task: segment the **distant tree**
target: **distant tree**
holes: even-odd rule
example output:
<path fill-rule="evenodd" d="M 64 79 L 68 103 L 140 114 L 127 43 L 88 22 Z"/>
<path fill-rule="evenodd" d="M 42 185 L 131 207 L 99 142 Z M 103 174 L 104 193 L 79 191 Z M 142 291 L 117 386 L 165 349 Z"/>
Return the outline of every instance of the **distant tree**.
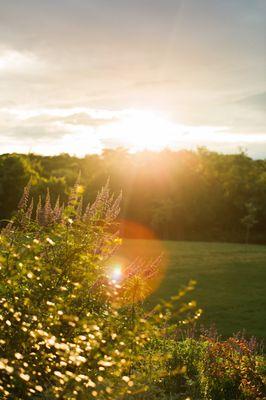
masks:
<path fill-rule="evenodd" d="M 245 204 L 246 211 L 246 215 L 241 219 L 241 221 L 245 228 L 246 229 L 245 240 L 248 245 L 250 237 L 250 232 L 251 230 L 257 222 L 256 216 L 257 212 L 257 209 L 252 202 L 249 202 Z"/>
<path fill-rule="evenodd" d="M 163 239 L 168 239 L 171 237 L 170 232 L 172 224 L 173 224 L 174 216 L 175 205 L 173 201 L 169 199 L 165 200 L 157 203 L 153 210 L 151 223 L 156 232 L 160 232 L 162 236 Z"/>
<path fill-rule="evenodd" d="M 10 154 L 2 157 L 0 161 L 0 208 L 1 212 L 0 219 L 9 218 L 16 208 L 19 200 L 23 192 L 24 187 L 31 177 L 34 183 L 38 178 L 38 174 L 34 170 L 30 162 L 26 157 L 14 154 Z"/>

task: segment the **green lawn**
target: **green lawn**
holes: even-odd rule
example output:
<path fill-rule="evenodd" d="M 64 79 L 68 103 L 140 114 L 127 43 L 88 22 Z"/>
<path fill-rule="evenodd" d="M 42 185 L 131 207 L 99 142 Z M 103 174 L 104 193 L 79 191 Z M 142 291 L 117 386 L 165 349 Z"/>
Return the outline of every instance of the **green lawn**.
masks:
<path fill-rule="evenodd" d="M 131 259 L 138 256 L 146 257 L 155 256 L 163 250 L 168 259 L 165 274 L 160 286 L 150 299 L 151 303 L 161 298 L 167 298 L 176 293 L 180 285 L 184 284 L 189 280 L 194 278 L 197 282 L 197 289 L 190 295 L 204 311 L 201 321 L 207 325 L 214 323 L 220 333 L 226 336 L 244 329 L 250 335 L 254 335 L 259 338 L 266 338 L 266 292 L 265 288 L 266 276 L 266 246 L 216 243 L 186 242 L 165 242 L 138 240 L 125 240 L 121 250 L 121 254 Z"/>

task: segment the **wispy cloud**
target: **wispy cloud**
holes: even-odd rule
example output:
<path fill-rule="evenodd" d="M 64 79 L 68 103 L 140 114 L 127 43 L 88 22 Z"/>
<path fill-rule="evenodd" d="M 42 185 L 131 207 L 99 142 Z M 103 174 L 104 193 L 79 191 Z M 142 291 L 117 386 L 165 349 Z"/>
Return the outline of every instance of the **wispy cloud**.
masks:
<path fill-rule="evenodd" d="M 0 128 L 4 140 L 1 145 L 2 151 L 17 151 L 26 152 L 31 151 L 49 154 L 55 154 L 66 151 L 80 156 L 94 152 L 100 153 L 105 147 L 114 147 L 122 146 L 132 151 L 136 151 L 146 149 L 159 150 L 165 147 L 176 149 L 187 148 L 196 148 L 200 146 L 207 146 L 214 149 L 230 151 L 235 150 L 240 146 L 251 149 L 257 146 L 266 144 L 266 134 L 244 134 L 232 133 L 229 127 L 224 126 L 190 125 L 182 124 L 170 119 L 167 115 L 150 110 L 123 109 L 118 111 L 85 107 L 70 107 L 66 108 L 0 108 Z"/>
<path fill-rule="evenodd" d="M 247 107 L 255 109 L 258 109 L 262 111 L 265 117 L 266 117 L 266 91 L 264 92 L 257 93 L 249 96 L 244 97 L 237 101 L 237 104 Z"/>
<path fill-rule="evenodd" d="M 28 52 L 20 52 L 16 50 L 12 49 L 7 49 L 0 51 L 0 75 L 13 74 L 25 74 L 40 73 L 45 67 L 45 63 L 39 59 L 36 55 Z"/>

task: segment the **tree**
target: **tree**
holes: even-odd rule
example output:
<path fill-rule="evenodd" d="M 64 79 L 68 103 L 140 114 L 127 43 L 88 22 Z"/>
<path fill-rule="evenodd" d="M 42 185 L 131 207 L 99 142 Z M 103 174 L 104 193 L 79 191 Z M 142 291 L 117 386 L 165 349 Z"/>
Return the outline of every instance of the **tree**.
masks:
<path fill-rule="evenodd" d="M 18 203 L 23 191 L 24 187 L 31 178 L 34 183 L 38 178 L 38 174 L 35 172 L 27 158 L 19 155 L 13 154 L 3 156 L 0 162 L 0 206 L 1 214 L 0 218 L 10 218 L 11 214 L 15 211 Z"/>
<path fill-rule="evenodd" d="M 247 244 L 249 243 L 250 236 L 250 232 L 251 230 L 257 222 L 256 216 L 257 212 L 257 209 L 252 202 L 249 202 L 245 204 L 246 211 L 246 215 L 240 220 L 246 229 L 245 238 L 246 245 Z"/>

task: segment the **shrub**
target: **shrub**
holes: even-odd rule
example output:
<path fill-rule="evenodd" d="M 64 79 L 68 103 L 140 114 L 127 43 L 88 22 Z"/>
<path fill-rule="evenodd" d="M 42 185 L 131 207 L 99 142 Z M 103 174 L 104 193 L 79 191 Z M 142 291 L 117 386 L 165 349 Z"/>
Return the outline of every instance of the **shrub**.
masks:
<path fill-rule="evenodd" d="M 3 230 L 0 239 L 0 387 L 1 399 L 94 399 L 163 398 L 164 391 L 159 384 L 167 371 L 166 367 L 171 355 L 167 350 L 167 338 L 173 335 L 177 326 L 189 323 L 200 315 L 193 302 L 178 308 L 179 320 L 172 321 L 174 305 L 187 291 L 181 291 L 171 303 L 158 305 L 148 314 L 142 310 L 141 303 L 149 289 L 149 285 L 159 267 L 159 259 L 147 264 L 137 260 L 125 269 L 119 281 L 111 277 L 108 261 L 120 243 L 116 218 L 119 212 L 120 196 L 116 198 L 110 193 L 108 183 L 101 191 L 92 205 L 82 206 L 82 187 L 77 182 L 70 195 L 67 206 L 61 205 L 59 200 L 52 207 L 48 190 L 44 204 L 40 199 L 36 206 L 30 198 L 30 186 L 26 186 L 17 214 Z M 191 290 L 194 285 L 192 281 L 186 289 Z"/>
<path fill-rule="evenodd" d="M 245 399 L 256 399 L 263 398 L 263 382 L 257 367 L 259 359 L 249 345 L 248 341 L 244 339 L 230 338 L 223 342 L 218 340 L 214 340 L 210 338 L 206 338 L 207 347 L 199 369 L 200 380 L 201 384 L 201 390 L 206 399 L 210 399 L 214 398 L 218 400 L 234 398 Z"/>
<path fill-rule="evenodd" d="M 221 342 L 217 337 L 202 336 L 197 338 L 188 338 L 182 341 L 168 340 L 168 350 L 172 355 L 168 362 L 168 374 L 163 382 L 166 392 L 171 396 L 180 392 L 192 399 L 216 400 L 257 399 L 265 399 L 263 376 L 265 377 L 265 372 L 263 369 L 265 365 L 264 358 L 256 353 L 256 349 L 250 345 L 252 342 L 242 338 L 233 337 Z"/>

